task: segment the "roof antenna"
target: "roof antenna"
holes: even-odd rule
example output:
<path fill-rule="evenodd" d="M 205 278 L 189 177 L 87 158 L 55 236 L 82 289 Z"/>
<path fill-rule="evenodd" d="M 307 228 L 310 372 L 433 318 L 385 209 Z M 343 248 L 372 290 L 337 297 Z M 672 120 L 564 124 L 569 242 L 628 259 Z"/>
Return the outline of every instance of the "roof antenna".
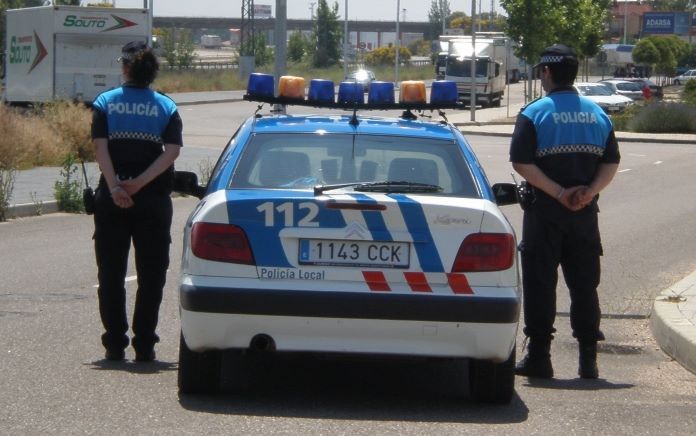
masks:
<path fill-rule="evenodd" d="M 407 109 L 402 113 L 401 118 L 408 120 L 416 120 L 418 119 L 416 115 L 411 112 L 411 109 Z"/>
<path fill-rule="evenodd" d="M 261 105 L 258 105 L 256 111 L 254 112 L 254 116 L 257 118 L 263 117 L 259 113 L 263 107 L 263 104 L 259 104 Z"/>
<path fill-rule="evenodd" d="M 353 114 L 349 122 L 349 124 L 353 126 L 357 126 L 359 125 L 359 121 L 357 117 L 357 104 L 354 104 L 353 110 Z"/>
<path fill-rule="evenodd" d="M 445 123 L 449 123 L 449 122 L 444 111 L 440 110 L 438 110 L 438 113 L 440 117 L 442 117 Z"/>

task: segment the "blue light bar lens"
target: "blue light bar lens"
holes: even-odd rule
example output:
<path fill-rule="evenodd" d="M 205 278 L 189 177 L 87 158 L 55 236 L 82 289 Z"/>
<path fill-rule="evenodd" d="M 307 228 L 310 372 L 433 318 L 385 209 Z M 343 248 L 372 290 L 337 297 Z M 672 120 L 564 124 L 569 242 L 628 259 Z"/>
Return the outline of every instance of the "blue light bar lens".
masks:
<path fill-rule="evenodd" d="M 341 82 L 339 86 L 338 103 L 344 104 L 349 103 L 364 103 L 364 92 L 362 84 L 354 82 Z"/>
<path fill-rule="evenodd" d="M 458 100 L 458 95 L 456 83 L 457 82 L 445 80 L 437 80 L 432 82 L 430 104 L 443 104 L 456 103 Z"/>
<path fill-rule="evenodd" d="M 247 90 L 247 94 L 259 97 L 274 97 L 274 76 L 269 74 L 259 73 L 252 73 L 249 77 Z"/>
<path fill-rule="evenodd" d="M 332 80 L 316 79 L 312 79 L 310 82 L 308 100 L 316 102 L 334 102 L 335 94 L 334 84 Z"/>
<path fill-rule="evenodd" d="M 394 84 L 391 82 L 377 81 L 373 81 L 370 85 L 368 96 L 368 104 L 391 104 L 395 103 Z"/>

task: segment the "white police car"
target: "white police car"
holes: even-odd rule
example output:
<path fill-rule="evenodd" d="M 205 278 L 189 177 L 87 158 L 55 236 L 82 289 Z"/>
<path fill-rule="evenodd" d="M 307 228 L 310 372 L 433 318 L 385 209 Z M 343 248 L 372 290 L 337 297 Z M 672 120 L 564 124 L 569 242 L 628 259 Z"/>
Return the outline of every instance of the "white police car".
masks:
<path fill-rule="evenodd" d="M 509 402 L 514 392 L 515 341 L 520 309 L 520 287 L 514 231 L 497 206 L 516 202 L 515 184 L 490 184 L 464 136 L 449 123 L 416 120 L 411 110 L 459 107 L 454 82 L 433 82 L 430 104 L 425 104 L 425 86 L 418 81 L 401 84 L 401 103 L 395 103 L 393 83 L 374 82 L 366 105 L 360 84 L 341 82 L 336 102 L 333 82 L 312 80 L 308 99 L 304 99 L 304 79 L 283 76 L 279 84 L 280 97 L 273 97 L 273 76 L 257 74 L 251 76 L 246 99 L 264 102 L 353 109 L 352 114 L 294 116 L 281 114 L 254 115 L 241 126 L 219 158 L 207 187 L 198 187 L 193 173 L 179 173 L 179 190 L 203 198 L 186 223 L 180 288 L 181 336 L 179 367 L 179 388 L 181 393 L 206 393 L 218 389 L 222 369 L 230 369 L 239 387 L 246 383 L 244 370 L 258 353 L 282 352 L 347 353 L 470 359 L 470 386 L 474 399 L 493 402 Z M 363 115 L 368 108 L 406 108 L 403 117 L 389 119 Z"/>

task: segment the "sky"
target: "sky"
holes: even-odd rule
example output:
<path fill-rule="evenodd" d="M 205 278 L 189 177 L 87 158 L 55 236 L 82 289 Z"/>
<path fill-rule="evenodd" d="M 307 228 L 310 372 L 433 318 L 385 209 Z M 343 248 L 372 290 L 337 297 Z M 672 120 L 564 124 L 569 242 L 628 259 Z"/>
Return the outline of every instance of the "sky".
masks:
<path fill-rule="evenodd" d="M 400 21 L 428 21 L 428 13 L 432 0 L 348 0 L 348 20 L 378 20 L 389 21 L 396 20 L 397 6 L 398 1 L 401 12 Z M 227 17 L 240 18 L 242 0 L 152 0 L 154 5 L 154 16 Z M 287 0 L 287 17 L 293 19 L 309 19 L 312 9 L 312 3 L 316 9 L 317 0 Z M 462 11 L 471 16 L 471 0 L 450 0 L 450 11 Z M 123 8 L 135 7 L 139 8 L 143 7 L 144 0 L 115 0 L 116 7 Z M 483 12 L 489 12 L 491 8 L 491 0 L 475 0 L 478 11 L 480 5 Z M 346 0 L 328 0 L 329 6 L 333 5 L 334 1 L 338 2 L 340 19 L 344 19 L 344 8 Z M 254 0 L 255 5 L 271 5 L 275 16 L 275 0 Z M 492 1 L 498 13 L 504 13 L 497 0 Z"/>

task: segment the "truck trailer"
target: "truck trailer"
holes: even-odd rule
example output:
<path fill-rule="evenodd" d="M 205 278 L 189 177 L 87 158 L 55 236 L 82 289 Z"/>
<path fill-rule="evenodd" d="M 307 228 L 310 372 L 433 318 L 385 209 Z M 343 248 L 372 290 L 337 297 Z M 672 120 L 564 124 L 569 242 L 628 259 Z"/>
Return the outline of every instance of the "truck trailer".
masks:
<path fill-rule="evenodd" d="M 121 66 L 118 62 L 122 46 L 133 40 L 150 41 L 152 24 L 151 16 L 146 8 L 138 9 L 62 6 L 42 6 L 29 8 L 7 10 L 6 21 L 5 87 L 3 100 L 12 104 L 37 103 L 58 100 L 66 100 L 90 102 L 100 93 L 119 86 L 123 81 Z"/>
<path fill-rule="evenodd" d="M 485 107 L 500 106 L 506 85 L 507 67 L 511 52 L 510 41 L 504 37 L 476 37 L 473 45 L 471 36 L 462 36 L 462 37 L 448 41 L 448 53 L 445 72 L 445 79 L 457 82 L 457 86 L 460 100 L 470 104 L 473 83 L 475 87 L 476 99 L 475 104 Z M 475 67 L 473 81 L 471 68 L 472 64 L 472 57 L 475 61 Z M 519 70 L 517 70 L 516 80 L 519 80 Z"/>

